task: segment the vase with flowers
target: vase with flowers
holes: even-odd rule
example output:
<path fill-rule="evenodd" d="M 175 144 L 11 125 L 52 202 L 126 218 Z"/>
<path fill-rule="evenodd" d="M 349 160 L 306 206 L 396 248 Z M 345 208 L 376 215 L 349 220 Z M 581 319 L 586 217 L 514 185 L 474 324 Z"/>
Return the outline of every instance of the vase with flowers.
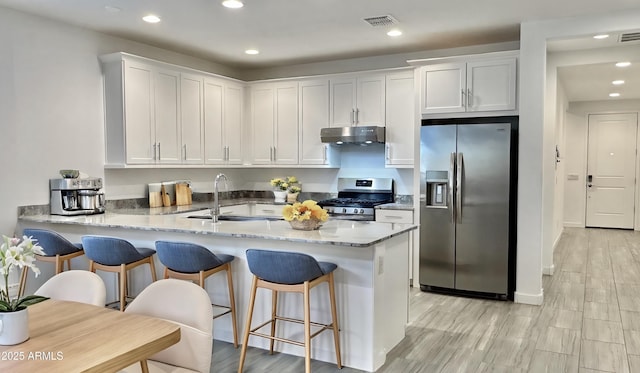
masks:
<path fill-rule="evenodd" d="M 21 298 L 17 296 L 12 299 L 9 290 L 9 276 L 14 267 L 23 268 L 30 268 L 37 277 L 40 273 L 39 269 L 35 266 L 35 255 L 43 255 L 45 254 L 41 247 L 34 243 L 30 237 L 12 238 L 3 235 L 3 241 L 0 247 L 0 272 L 3 276 L 4 282 L 4 287 L 0 291 L 0 345 L 12 345 L 21 343 L 29 338 L 27 306 L 40 302 L 49 298 L 35 295 L 31 295 Z"/>
<path fill-rule="evenodd" d="M 327 211 L 317 204 L 317 202 L 313 200 L 306 200 L 303 202 L 296 202 L 291 205 L 286 205 L 283 209 L 283 216 L 286 221 L 288 221 L 293 229 L 304 230 L 312 230 L 319 229 L 322 223 L 326 222 L 328 219 L 328 215 Z"/>
<path fill-rule="evenodd" d="M 289 189 L 298 184 L 298 179 L 294 176 L 290 176 L 283 178 L 275 178 L 270 180 L 270 184 L 274 189 L 274 203 L 285 203 L 287 198 L 288 192 Z"/>
<path fill-rule="evenodd" d="M 297 185 L 290 185 L 287 191 L 287 203 L 293 203 L 297 202 L 297 200 L 298 196 L 301 191 L 301 187 Z"/>

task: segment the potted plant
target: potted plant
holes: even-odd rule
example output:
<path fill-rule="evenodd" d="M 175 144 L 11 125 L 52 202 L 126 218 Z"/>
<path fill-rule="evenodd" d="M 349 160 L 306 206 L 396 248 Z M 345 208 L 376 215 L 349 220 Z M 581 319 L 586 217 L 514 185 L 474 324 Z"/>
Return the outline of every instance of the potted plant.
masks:
<path fill-rule="evenodd" d="M 290 185 L 287 191 L 287 203 L 295 203 L 297 200 L 298 196 L 301 191 L 301 187 L 297 185 Z"/>
<path fill-rule="evenodd" d="M 3 235 L 3 241 L 0 247 L 0 274 L 2 274 L 4 279 L 4 288 L 0 290 L 0 345 L 14 345 L 25 341 L 29 336 L 27 306 L 49 299 L 46 297 L 31 295 L 21 298 L 17 296 L 12 300 L 9 291 L 9 276 L 14 267 L 23 268 L 31 268 L 37 277 L 40 273 L 39 269 L 34 264 L 36 254 L 40 255 L 44 255 L 42 248 L 32 241 L 30 237 L 23 236 L 23 238 L 11 238 Z"/>
<path fill-rule="evenodd" d="M 286 205 L 282 211 L 284 219 L 289 222 L 292 228 L 300 230 L 313 230 L 318 229 L 322 223 L 328 220 L 328 213 L 313 200 L 305 200 L 303 203 L 296 202 L 291 205 Z"/>
<path fill-rule="evenodd" d="M 299 182 L 295 176 L 289 176 L 285 178 L 275 178 L 270 180 L 270 184 L 274 187 L 274 202 L 279 203 L 285 203 L 289 189 L 293 184 L 297 184 Z"/>

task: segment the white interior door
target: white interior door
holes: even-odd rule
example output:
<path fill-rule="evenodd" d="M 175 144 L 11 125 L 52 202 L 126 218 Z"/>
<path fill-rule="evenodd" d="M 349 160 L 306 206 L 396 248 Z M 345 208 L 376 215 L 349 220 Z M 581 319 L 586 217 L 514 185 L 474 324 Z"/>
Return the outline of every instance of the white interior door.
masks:
<path fill-rule="evenodd" d="M 586 223 L 587 227 L 621 228 L 630 229 L 634 228 L 635 194 L 636 146 L 637 130 L 637 114 L 608 114 L 606 115 L 590 115 L 588 125 L 587 182 Z"/>

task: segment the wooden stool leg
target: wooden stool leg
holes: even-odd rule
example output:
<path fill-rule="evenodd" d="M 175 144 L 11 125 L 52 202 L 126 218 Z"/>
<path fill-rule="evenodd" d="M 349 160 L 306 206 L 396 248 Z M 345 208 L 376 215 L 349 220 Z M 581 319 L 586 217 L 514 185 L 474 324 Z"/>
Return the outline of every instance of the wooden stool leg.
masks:
<path fill-rule="evenodd" d="M 154 260 L 154 256 L 153 255 L 149 257 L 150 270 L 151 272 L 152 282 L 153 282 L 157 281 L 157 277 L 155 267 Z"/>
<path fill-rule="evenodd" d="M 23 267 L 21 274 L 21 276 L 18 291 L 18 297 L 20 297 L 21 298 L 24 294 L 26 286 L 26 282 L 28 273 L 28 269 L 27 267 Z"/>
<path fill-rule="evenodd" d="M 124 311 L 125 307 L 127 292 L 127 277 L 126 264 L 121 264 L 120 269 L 119 275 L 120 283 L 120 311 Z"/>
<path fill-rule="evenodd" d="M 166 266 L 164 270 L 164 279 L 168 279 L 169 277 L 169 270 Z"/>
<path fill-rule="evenodd" d="M 338 368 L 340 369 L 342 368 L 341 361 L 340 342 L 339 333 L 339 326 L 337 314 L 337 310 L 335 296 L 334 277 L 332 271 L 329 276 L 329 290 L 331 309 L 333 330 L 334 342 L 336 354 L 336 360 Z"/>
<path fill-rule="evenodd" d="M 64 262 L 61 260 L 60 255 L 56 255 L 55 258 L 55 273 L 56 275 L 62 272 L 64 268 L 63 267 Z"/>
<path fill-rule="evenodd" d="M 248 345 L 249 334 L 251 329 L 252 316 L 254 308 L 255 301 L 257 289 L 257 284 L 258 278 L 254 274 L 253 278 L 247 315 L 242 345 L 240 358 L 239 362 L 238 373 L 242 373 L 243 371 L 244 361 L 246 356 L 246 352 Z"/>
<path fill-rule="evenodd" d="M 310 310 L 309 287 L 309 283 L 307 280 L 304 284 L 304 290 L 303 294 L 304 304 L 304 337 L 305 359 L 305 373 L 311 373 L 311 362 L 310 356 L 311 352 L 310 321 Z"/>
<path fill-rule="evenodd" d="M 274 339 L 276 327 L 276 325 L 277 307 L 278 293 L 276 290 L 272 290 L 272 302 L 271 325 L 271 331 L 270 336 L 271 334 L 270 347 L 270 352 L 271 356 L 273 354 L 274 344 L 275 340 Z"/>
<path fill-rule="evenodd" d="M 236 307 L 233 284 L 231 267 L 230 263 L 227 263 L 227 269 L 226 267 L 229 296 L 230 305 L 232 322 L 232 326 L 234 338 L 234 347 L 237 348 L 238 346 L 238 335 L 237 328 L 236 311 Z"/>

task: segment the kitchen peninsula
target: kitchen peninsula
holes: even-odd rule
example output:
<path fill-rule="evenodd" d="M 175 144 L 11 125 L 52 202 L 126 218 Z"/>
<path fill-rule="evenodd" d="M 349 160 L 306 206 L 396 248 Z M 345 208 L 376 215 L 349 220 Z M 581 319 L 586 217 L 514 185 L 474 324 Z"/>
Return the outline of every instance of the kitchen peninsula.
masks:
<path fill-rule="evenodd" d="M 233 271 L 239 330 L 244 330 L 252 276 L 248 269 L 245 256 L 246 249 L 253 248 L 303 252 L 313 256 L 318 260 L 334 262 L 339 266 L 335 275 L 343 365 L 357 369 L 373 372 L 384 364 L 388 352 L 404 338 L 408 314 L 408 282 L 410 233 L 416 225 L 338 220 L 329 220 L 318 231 L 294 231 L 285 220 L 220 221 L 214 224 L 211 220 L 189 218 L 194 212 L 158 215 L 108 212 L 100 215 L 84 216 L 24 215 L 18 218 L 19 229 L 36 227 L 55 230 L 73 241 L 79 241 L 81 236 L 91 234 L 121 237 L 140 247 L 153 247 L 156 240 L 176 240 L 192 242 L 206 246 L 214 252 L 234 255 Z M 312 342 L 312 358 L 333 363 L 335 358 L 331 333 L 322 333 Z M 323 322 L 330 318 L 329 303 L 325 290 L 312 291 L 312 319 Z M 297 294 L 283 294 L 280 305 L 282 313 L 292 317 L 302 317 L 302 298 Z M 214 301 L 227 299 L 225 276 L 212 276 L 207 283 L 207 290 Z M 227 316 L 214 322 L 214 339 L 232 342 L 232 331 Z M 131 292 L 136 294 L 149 283 L 148 269 L 131 271 Z M 254 325 L 269 317 L 271 303 L 268 296 L 261 296 L 256 303 Z M 288 338 L 302 339 L 303 331 L 298 325 L 281 325 L 277 325 Z M 98 272 L 107 284 L 109 298 L 115 298 L 116 279 L 112 275 Z M 284 353 L 305 356 L 301 347 L 276 343 L 276 349 Z M 268 340 L 249 339 L 249 345 L 268 349 Z M 156 259 L 158 274 L 164 269 Z"/>

